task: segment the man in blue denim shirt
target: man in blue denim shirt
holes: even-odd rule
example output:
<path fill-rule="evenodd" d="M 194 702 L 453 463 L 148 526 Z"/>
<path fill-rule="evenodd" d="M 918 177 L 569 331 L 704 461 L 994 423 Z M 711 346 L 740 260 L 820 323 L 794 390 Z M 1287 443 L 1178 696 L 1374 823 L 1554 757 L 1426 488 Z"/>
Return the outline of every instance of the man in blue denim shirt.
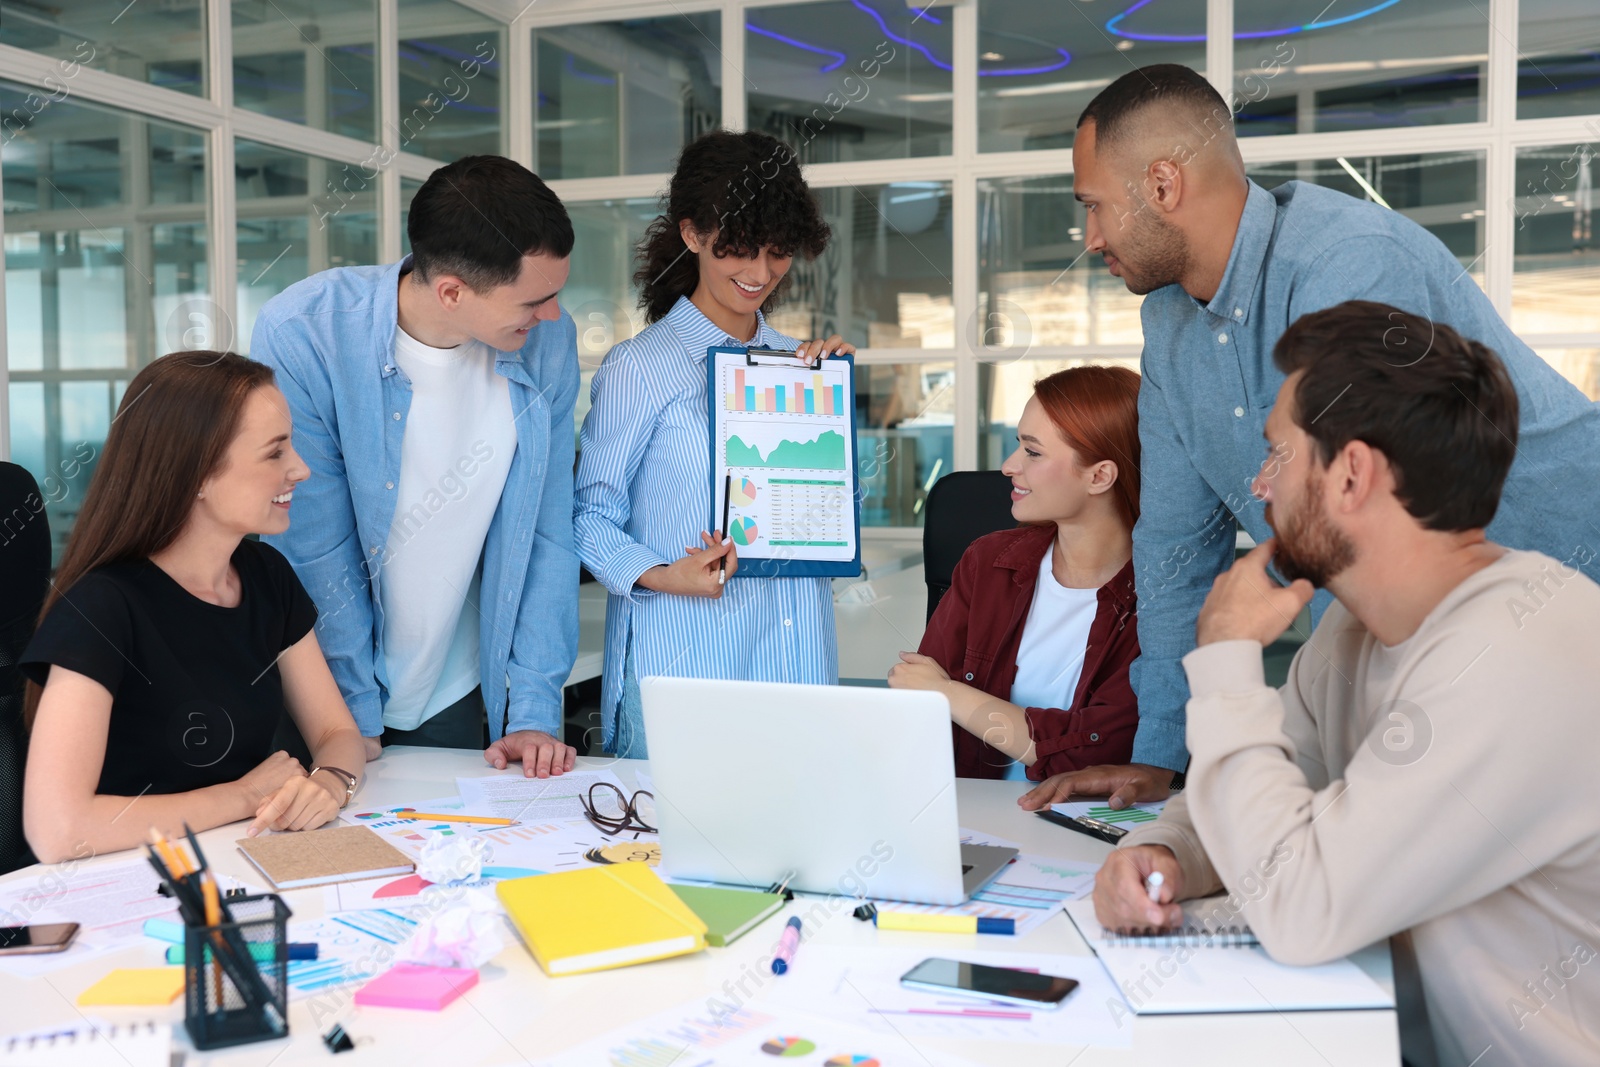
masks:
<path fill-rule="evenodd" d="M 497 769 L 521 760 L 525 775 L 543 777 L 571 770 L 576 753 L 560 741 L 562 690 L 576 654 L 578 565 L 573 542 L 574 407 L 579 381 L 574 323 L 558 306 L 575 234 L 561 201 L 532 172 L 501 156 L 465 157 L 434 172 L 412 201 L 408 226 L 414 254 L 391 267 L 335 268 L 298 283 L 267 303 L 254 326 L 251 356 L 272 366 L 292 412 L 294 443 L 313 475 L 291 494 L 291 527 L 270 541 L 285 554 L 319 607 L 318 637 L 373 759 L 383 743 L 479 748 Z"/>
<path fill-rule="evenodd" d="M 1233 562 L 1235 519 L 1259 543 L 1272 535 L 1249 485 L 1271 450 L 1263 445 L 1263 426 L 1284 377 L 1272 363 L 1273 344 L 1303 314 L 1357 298 L 1381 302 L 1450 327 L 1497 352 L 1511 374 L 1522 409 L 1519 450 L 1488 537 L 1511 548 L 1539 551 L 1600 580 L 1600 410 L 1515 336 L 1462 266 L 1438 239 L 1398 212 L 1307 183 L 1289 182 L 1269 192 L 1247 179 L 1226 102 L 1198 73 L 1165 63 L 1129 72 L 1101 92 L 1080 117 L 1074 148 L 1074 196 L 1087 206 L 1086 244 L 1134 294 L 1148 294 L 1140 310 L 1144 342 L 1139 406 L 1143 486 L 1141 516 L 1133 536 L 1141 654 L 1130 670 L 1141 713 L 1131 766 L 1090 768 L 1048 780 L 1024 799 L 1032 809 L 1076 794 L 1111 795 L 1111 806 L 1163 798 L 1187 762 L 1185 735 L 1187 688 L 1179 660 L 1195 647 L 1195 621 L 1212 583 Z M 1398 364 L 1426 359 L 1431 339 L 1395 325 L 1382 338 Z M 1313 625 L 1332 599 L 1323 591 L 1312 603 Z"/>

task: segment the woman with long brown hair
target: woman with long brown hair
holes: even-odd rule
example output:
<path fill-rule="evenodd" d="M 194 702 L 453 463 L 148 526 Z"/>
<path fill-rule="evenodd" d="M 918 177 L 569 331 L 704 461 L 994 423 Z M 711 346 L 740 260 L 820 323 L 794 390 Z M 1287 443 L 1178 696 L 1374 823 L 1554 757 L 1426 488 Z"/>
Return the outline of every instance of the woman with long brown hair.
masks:
<path fill-rule="evenodd" d="M 136 846 L 153 826 L 171 834 L 187 823 L 196 830 L 253 818 L 249 831 L 314 828 L 331 820 L 359 783 L 365 747 L 315 640 L 315 607 L 282 555 L 246 535 L 281 532 L 288 527 L 289 500 L 309 472 L 291 446 L 289 410 L 270 369 L 236 354 L 200 351 L 163 356 L 134 376 L 121 403 L 32 642 L 21 662 L 31 680 L 27 709 L 31 733 L 22 816 L 29 843 L 42 862 Z M 310 772 L 271 743 L 286 706 L 317 763 Z"/>
<path fill-rule="evenodd" d="M 1124 368 L 1085 365 L 1039 379 L 1017 426 L 1018 447 L 1000 469 L 1013 480 L 1012 513 L 1022 526 L 981 537 L 965 551 L 915 653 L 905 652 L 888 676 L 890 687 L 942 691 L 950 700 L 958 774 L 971 777 L 1041 779 L 1091 764 L 1127 762 L 1137 726 L 1137 706 L 1127 673 L 1138 652 L 1131 534 L 1139 513 L 1139 442 L 1137 426 L 1138 374 Z"/>

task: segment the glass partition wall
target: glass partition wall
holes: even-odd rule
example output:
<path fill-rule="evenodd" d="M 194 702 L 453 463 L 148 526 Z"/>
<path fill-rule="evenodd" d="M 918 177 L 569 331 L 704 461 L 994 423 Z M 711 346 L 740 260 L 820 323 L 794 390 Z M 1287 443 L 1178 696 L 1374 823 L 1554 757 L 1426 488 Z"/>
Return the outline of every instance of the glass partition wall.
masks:
<path fill-rule="evenodd" d="M 468 153 L 505 153 L 540 172 L 570 207 L 578 239 L 564 304 L 575 320 L 586 376 L 615 343 L 641 330 L 633 256 L 683 143 L 718 126 L 766 130 L 798 153 L 835 236 L 822 258 L 799 264 L 773 325 L 800 339 L 837 331 L 857 345 L 864 523 L 893 529 L 919 526 L 928 488 L 946 471 L 997 466 L 1013 446 L 1016 419 L 1037 377 L 1082 362 L 1139 363 L 1139 302 L 1084 249 L 1082 208 L 1072 199 L 1072 142 L 1080 109 L 1112 79 L 1145 63 L 1180 62 L 1200 70 L 1231 99 L 1250 177 L 1267 187 L 1294 180 L 1321 183 L 1408 215 L 1437 235 L 1533 347 L 1592 397 L 1600 394 L 1600 251 L 1592 224 L 1600 130 L 1600 8 L 1573 0 L 1518 0 L 1491 33 L 1488 7 L 1441 0 L 1393 0 L 1299 17 L 1266 0 L 1184 0 L 1108 6 L 1101 0 L 974 0 L 923 7 L 892 0 L 681 0 L 671 3 L 550 0 L 214 0 L 132 5 L 116 0 L 47 5 L 0 0 L 0 176 L 4 190 L 5 329 L 0 354 L 0 446 L 41 480 L 58 543 L 65 537 L 121 390 L 138 367 L 168 350 L 223 345 L 246 351 L 259 306 L 290 283 L 328 267 L 399 259 L 410 200 L 435 166 Z"/>

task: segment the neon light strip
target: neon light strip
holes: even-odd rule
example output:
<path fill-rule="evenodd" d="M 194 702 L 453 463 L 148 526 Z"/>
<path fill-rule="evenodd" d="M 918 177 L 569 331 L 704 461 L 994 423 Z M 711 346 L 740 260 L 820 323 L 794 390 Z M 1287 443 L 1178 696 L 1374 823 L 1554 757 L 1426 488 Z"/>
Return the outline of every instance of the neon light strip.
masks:
<path fill-rule="evenodd" d="M 820 68 L 820 72 L 830 72 L 837 69 L 848 60 L 846 54 L 833 49 L 808 43 L 747 22 L 746 27 L 749 31 L 805 51 L 837 58 Z M 869 15 L 888 39 L 919 52 L 937 69 L 952 71 L 952 66 L 938 58 L 927 46 L 898 35 L 889 29 L 883 17 L 875 10 L 860 0 L 851 0 L 853 6 Z M 1072 61 L 1071 54 L 1065 49 L 1055 48 L 1059 61 L 1037 66 L 978 71 L 979 77 L 994 77 L 1017 76 L 1048 73 L 1063 69 Z M 937 25 L 943 24 L 924 10 L 918 17 Z"/>
<path fill-rule="evenodd" d="M 834 61 L 820 68 L 821 72 L 830 72 L 842 66 L 847 60 L 848 56 L 844 53 L 810 44 L 746 22 L 746 29 L 758 35 L 773 39 L 796 48 L 818 54 L 836 57 Z"/>
<path fill-rule="evenodd" d="M 1346 24 L 1365 18 L 1398 4 L 1402 0 L 1384 0 L 1370 8 L 1345 16 L 1280 29 L 1234 33 L 1234 40 L 1243 40 L 1285 36 Z M 1131 40 L 1154 42 L 1181 43 L 1205 42 L 1204 33 L 1189 35 L 1148 34 L 1118 29 L 1119 22 L 1155 1 L 1153 0 L 1138 0 L 1134 4 L 1105 23 L 1106 32 Z"/>
<path fill-rule="evenodd" d="M 888 39 L 919 51 L 934 67 L 951 72 L 953 66 L 938 59 L 928 47 L 893 33 L 879 13 L 860 0 L 850 0 L 853 6 L 871 16 Z M 1062 69 L 1071 63 L 1071 54 L 1064 49 L 1056 48 L 1056 52 L 1061 58 L 1060 62 L 1036 67 L 1001 70 L 978 71 L 979 76 L 1014 76 L 1047 73 Z"/>

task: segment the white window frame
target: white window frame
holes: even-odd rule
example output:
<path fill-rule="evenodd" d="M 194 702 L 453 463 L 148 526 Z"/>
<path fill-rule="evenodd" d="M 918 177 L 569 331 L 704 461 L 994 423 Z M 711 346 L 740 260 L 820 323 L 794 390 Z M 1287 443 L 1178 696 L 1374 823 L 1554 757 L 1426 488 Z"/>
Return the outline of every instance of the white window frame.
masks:
<path fill-rule="evenodd" d="M 378 187 L 379 255 L 385 263 L 400 257 L 400 179 L 424 180 L 442 161 L 399 152 L 398 0 L 378 0 L 379 141 L 370 143 L 239 109 L 232 102 L 232 33 L 230 0 L 205 0 L 209 97 L 199 98 L 85 68 L 72 81 L 73 95 L 140 115 L 193 127 L 208 136 L 209 289 L 223 314 L 236 321 L 236 209 L 232 161 L 235 137 L 355 166 L 391 152 L 395 163 L 382 169 Z M 940 11 L 952 21 L 952 152 L 949 156 L 868 162 L 817 164 L 806 168 L 807 181 L 820 188 L 911 180 L 948 180 L 952 194 L 954 347 L 942 349 L 863 349 L 858 357 L 864 364 L 952 362 L 957 370 L 953 470 L 976 469 L 982 420 L 978 391 L 979 366 L 989 363 L 1138 356 L 1138 345 L 1036 346 L 1021 354 L 975 345 L 978 310 L 977 182 L 983 178 L 1071 175 L 1071 150 L 978 152 L 977 11 L 975 0 L 957 0 Z M 1490 0 L 1485 120 L 1453 125 L 1244 138 L 1239 144 L 1247 164 L 1326 158 L 1461 151 L 1485 153 L 1482 269 L 1487 293 L 1499 313 L 1510 319 L 1515 223 L 1514 165 L 1518 148 L 1600 141 L 1600 115 L 1516 120 L 1518 0 Z M 506 142 L 510 157 L 535 167 L 532 31 L 544 27 L 636 17 L 720 11 L 723 125 L 743 129 L 747 114 L 743 78 L 746 12 L 787 3 L 757 0 L 454 0 L 507 25 Z M 668 174 L 551 181 L 552 188 L 567 202 L 654 197 L 666 186 Z M 1233 0 L 1207 0 L 1207 76 L 1225 97 L 1231 93 L 1233 72 Z M 9 81 L 42 88 L 59 64 L 46 56 L 0 45 L 0 67 Z M 1522 335 L 1533 349 L 1600 348 L 1600 329 L 1593 332 Z M 0 458 L 10 453 L 5 331 L 0 329 Z M 872 536 L 902 536 L 910 531 L 889 529 Z"/>

